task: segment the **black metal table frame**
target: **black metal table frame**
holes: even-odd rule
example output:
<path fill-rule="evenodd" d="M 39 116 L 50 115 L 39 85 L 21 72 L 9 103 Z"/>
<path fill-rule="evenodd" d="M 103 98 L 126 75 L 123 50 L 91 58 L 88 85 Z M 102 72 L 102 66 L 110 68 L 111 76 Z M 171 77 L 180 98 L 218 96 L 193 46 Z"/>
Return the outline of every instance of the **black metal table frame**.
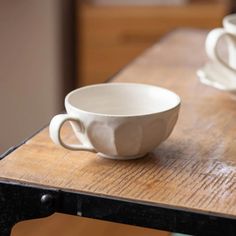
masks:
<path fill-rule="evenodd" d="M 190 212 L 178 209 L 173 209 L 163 206 L 152 205 L 145 203 L 130 201 L 123 199 L 83 193 L 67 191 L 39 186 L 28 185 L 21 183 L 17 183 L 2 181 L 0 183 L 0 236 L 9 236 L 12 228 L 16 223 L 25 220 L 45 217 L 51 215 L 56 212 L 67 214 L 74 215 L 133 225 L 157 229 L 196 235 L 219 235 L 236 236 L 236 222 L 234 219 L 226 218 L 220 216 L 208 215 L 194 212 Z"/>
<path fill-rule="evenodd" d="M 95 195 L 79 192 L 75 192 L 53 188 L 48 188 L 44 186 L 32 185 L 19 182 L 12 182 L 2 179 L 0 182 L 0 236 L 10 236 L 12 227 L 18 222 L 25 220 L 46 217 L 56 212 L 61 213 L 121 223 L 162 230 L 194 235 L 220 236 L 224 235 L 231 236 L 236 236 L 236 219 L 226 217 L 222 215 L 206 214 L 200 212 L 188 211 L 183 209 L 171 208 L 167 206 L 135 201 L 130 200 L 99 195 Z M 0 161 L 10 153 L 25 142 L 25 141 L 19 145 L 12 148 L 0 157 Z"/>

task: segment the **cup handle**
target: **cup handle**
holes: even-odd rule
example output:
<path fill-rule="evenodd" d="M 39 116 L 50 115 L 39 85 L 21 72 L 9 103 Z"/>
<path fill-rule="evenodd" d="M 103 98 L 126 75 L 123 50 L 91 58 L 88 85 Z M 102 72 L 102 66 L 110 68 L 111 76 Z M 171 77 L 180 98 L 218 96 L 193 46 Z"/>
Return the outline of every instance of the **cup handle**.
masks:
<path fill-rule="evenodd" d="M 61 136 L 61 129 L 63 125 L 66 121 L 72 121 L 76 122 L 79 126 L 81 131 L 85 130 L 84 129 L 84 127 L 82 123 L 78 118 L 71 116 L 67 114 L 60 114 L 55 116 L 54 116 L 51 121 L 49 126 L 49 130 L 50 136 L 54 143 L 62 146 L 67 149 L 72 150 L 83 150 L 88 151 L 95 152 L 95 149 L 92 148 L 84 145 L 82 144 L 71 144 L 69 145 L 63 142 Z"/>
<path fill-rule="evenodd" d="M 223 61 L 218 52 L 217 47 L 218 43 L 221 38 L 225 36 L 234 43 L 234 39 L 232 38 L 231 34 L 227 32 L 222 28 L 217 28 L 210 31 L 210 32 L 207 36 L 205 44 L 206 51 L 209 58 L 217 62 L 222 65 L 228 69 L 235 71 L 235 69 L 228 64 L 224 61 Z"/>

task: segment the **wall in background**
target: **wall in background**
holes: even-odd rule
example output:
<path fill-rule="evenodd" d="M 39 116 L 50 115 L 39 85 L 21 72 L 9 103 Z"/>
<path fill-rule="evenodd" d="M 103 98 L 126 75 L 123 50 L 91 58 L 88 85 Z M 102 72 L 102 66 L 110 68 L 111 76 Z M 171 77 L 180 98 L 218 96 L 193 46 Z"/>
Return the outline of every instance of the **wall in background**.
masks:
<path fill-rule="evenodd" d="M 5 0 L 0 0 L 0 103 L 1 113 L 0 120 L 0 153 L 4 151 L 11 146 L 16 144 L 28 136 L 48 122 L 51 116 L 63 109 L 63 99 L 64 95 L 71 86 L 71 80 L 72 74 L 70 61 L 73 59 L 70 53 L 71 47 L 68 40 L 70 34 L 68 25 L 66 26 L 70 18 L 66 17 L 69 13 L 70 3 L 62 0 L 13 0 L 9 1 Z M 67 49 L 65 45 L 69 45 Z"/>

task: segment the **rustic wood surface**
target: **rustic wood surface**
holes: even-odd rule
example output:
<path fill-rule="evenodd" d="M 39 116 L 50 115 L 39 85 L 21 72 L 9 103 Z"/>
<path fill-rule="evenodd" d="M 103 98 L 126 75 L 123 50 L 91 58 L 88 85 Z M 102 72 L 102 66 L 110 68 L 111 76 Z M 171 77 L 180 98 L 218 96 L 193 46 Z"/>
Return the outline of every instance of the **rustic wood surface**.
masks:
<path fill-rule="evenodd" d="M 99 158 L 95 154 L 87 152 L 75 152 L 64 149 L 53 144 L 48 135 L 48 129 L 44 130 L 5 158 L 0 161 L 0 178 L 48 186 L 122 198 L 137 201 L 147 202 L 156 205 L 165 205 L 172 208 L 185 209 L 191 211 L 210 213 L 236 218 L 236 100 L 225 93 L 203 85 L 198 81 L 195 71 L 207 61 L 204 51 L 204 44 L 206 32 L 195 30 L 179 30 L 169 35 L 134 61 L 115 77 L 114 81 L 137 82 L 158 85 L 171 89 L 180 95 L 182 99 L 182 105 L 178 122 L 171 136 L 152 153 L 142 159 L 130 161 L 118 161 Z M 75 140 L 70 128 L 66 126 L 63 131 L 65 139 L 69 142 Z"/>

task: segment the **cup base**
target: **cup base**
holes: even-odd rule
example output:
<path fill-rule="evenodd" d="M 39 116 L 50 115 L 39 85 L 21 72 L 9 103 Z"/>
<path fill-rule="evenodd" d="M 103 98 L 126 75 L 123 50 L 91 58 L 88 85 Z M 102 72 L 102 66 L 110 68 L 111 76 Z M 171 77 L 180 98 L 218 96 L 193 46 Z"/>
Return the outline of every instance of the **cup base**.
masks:
<path fill-rule="evenodd" d="M 104 158 L 116 160 L 129 160 L 138 159 L 143 157 L 147 155 L 147 153 L 138 155 L 130 156 L 112 156 L 101 153 L 97 153 L 98 156 Z"/>

